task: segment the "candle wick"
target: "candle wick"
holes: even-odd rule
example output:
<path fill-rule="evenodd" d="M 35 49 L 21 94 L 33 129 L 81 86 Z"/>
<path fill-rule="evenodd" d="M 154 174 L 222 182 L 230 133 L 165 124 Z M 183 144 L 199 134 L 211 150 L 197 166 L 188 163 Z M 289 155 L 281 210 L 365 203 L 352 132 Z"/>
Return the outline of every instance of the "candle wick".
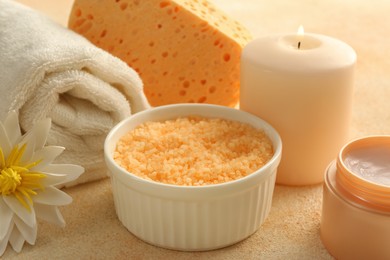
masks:
<path fill-rule="evenodd" d="M 300 49 L 301 42 L 299 40 L 298 45 L 298 49 Z"/>

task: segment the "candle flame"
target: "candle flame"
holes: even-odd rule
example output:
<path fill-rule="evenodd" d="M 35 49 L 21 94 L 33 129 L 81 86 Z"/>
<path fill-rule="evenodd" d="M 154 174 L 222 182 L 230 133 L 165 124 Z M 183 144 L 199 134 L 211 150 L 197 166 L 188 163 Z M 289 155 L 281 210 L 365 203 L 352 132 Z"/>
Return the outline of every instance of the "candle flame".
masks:
<path fill-rule="evenodd" d="M 297 34 L 299 36 L 303 36 L 304 34 L 304 28 L 301 24 L 298 29 Z"/>
<path fill-rule="evenodd" d="M 297 48 L 300 49 L 301 47 L 301 42 L 304 36 L 304 29 L 302 25 L 300 25 L 297 32 L 297 39 L 298 37 L 297 41 L 298 39 Z"/>

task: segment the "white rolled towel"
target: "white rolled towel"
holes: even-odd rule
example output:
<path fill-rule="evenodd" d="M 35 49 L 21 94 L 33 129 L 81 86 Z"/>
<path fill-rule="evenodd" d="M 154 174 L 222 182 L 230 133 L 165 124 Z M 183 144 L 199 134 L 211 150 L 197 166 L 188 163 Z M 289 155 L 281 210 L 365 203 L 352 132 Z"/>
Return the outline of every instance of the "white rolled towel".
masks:
<path fill-rule="evenodd" d="M 64 146 L 66 149 L 56 162 L 77 164 L 85 167 L 85 172 L 73 185 L 103 178 L 106 174 L 103 156 L 103 145 L 106 134 L 118 122 L 136 112 L 147 109 L 149 105 L 144 95 L 142 81 L 136 72 L 119 59 L 98 48 L 81 36 L 54 22 L 47 17 L 25 6 L 10 0 L 0 0 L 0 118 L 4 119 L 9 110 L 18 110 L 22 130 L 27 131 L 38 120 L 48 117 L 52 118 L 52 127 L 46 144 Z"/>

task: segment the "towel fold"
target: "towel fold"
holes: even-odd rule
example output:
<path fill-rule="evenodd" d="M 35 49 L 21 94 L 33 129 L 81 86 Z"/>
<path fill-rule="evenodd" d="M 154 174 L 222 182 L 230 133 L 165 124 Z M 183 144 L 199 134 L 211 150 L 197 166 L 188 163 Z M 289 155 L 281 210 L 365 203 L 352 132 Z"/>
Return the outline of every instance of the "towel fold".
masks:
<path fill-rule="evenodd" d="M 67 186 L 104 178 L 106 173 L 103 155 L 103 145 L 106 134 L 116 123 L 132 114 L 150 107 L 144 95 L 142 82 L 137 73 L 123 62 L 95 46 L 81 36 L 54 22 L 47 17 L 29 8 L 10 0 L 0 0 L 0 117 L 4 119 L 9 110 L 15 110 L 19 112 L 20 123 L 23 131 L 28 131 L 37 120 L 47 117 L 52 118 L 52 127 L 46 144 L 64 146 L 66 149 L 56 162 L 77 164 L 85 167 L 85 173 L 77 180 Z"/>

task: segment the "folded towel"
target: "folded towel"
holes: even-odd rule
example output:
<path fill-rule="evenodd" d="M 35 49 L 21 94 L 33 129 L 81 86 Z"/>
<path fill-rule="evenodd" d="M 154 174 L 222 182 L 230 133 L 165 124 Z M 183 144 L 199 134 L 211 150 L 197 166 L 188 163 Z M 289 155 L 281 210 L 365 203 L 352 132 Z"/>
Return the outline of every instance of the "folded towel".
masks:
<path fill-rule="evenodd" d="M 9 0 L 0 0 L 0 118 L 4 119 L 9 110 L 15 110 L 19 112 L 20 123 L 23 131 L 28 131 L 37 120 L 47 117 L 52 118 L 52 127 L 46 144 L 64 146 L 66 149 L 56 162 L 78 164 L 85 168 L 85 172 L 77 181 L 70 184 L 71 186 L 77 184 L 103 178 L 106 173 L 103 156 L 103 145 L 106 134 L 116 123 L 134 113 L 150 107 L 143 93 L 142 82 L 137 73 L 123 62 L 95 46 L 81 36 L 54 22 L 47 17 L 27 7 Z"/>

